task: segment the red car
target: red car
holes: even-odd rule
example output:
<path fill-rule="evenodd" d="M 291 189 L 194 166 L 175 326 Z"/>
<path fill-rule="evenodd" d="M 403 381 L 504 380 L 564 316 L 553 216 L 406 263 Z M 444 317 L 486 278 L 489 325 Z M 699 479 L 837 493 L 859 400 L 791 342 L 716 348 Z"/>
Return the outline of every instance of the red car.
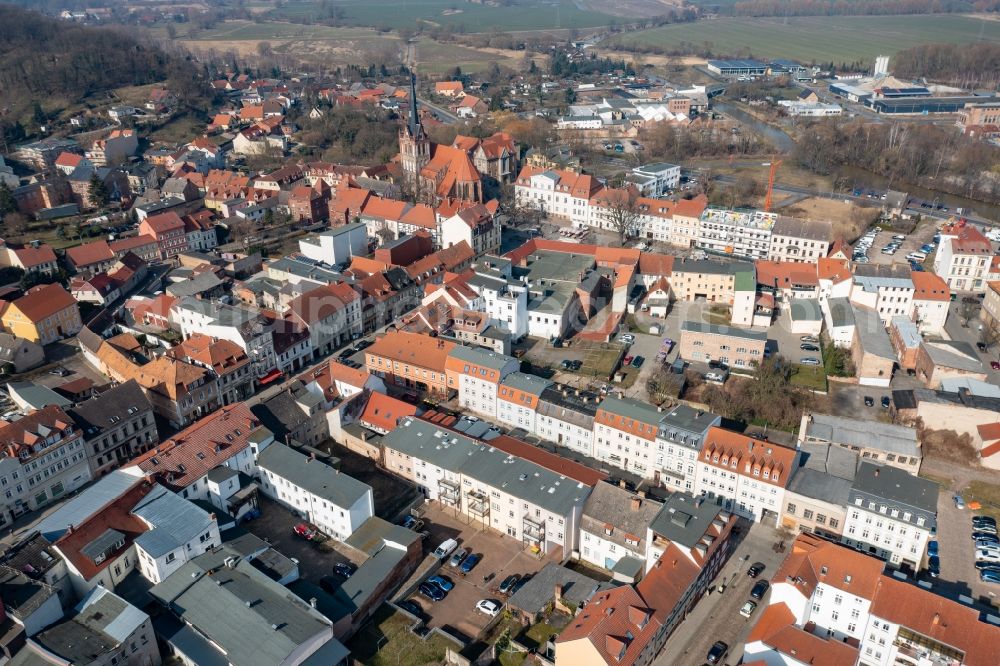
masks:
<path fill-rule="evenodd" d="M 991 361 L 991 368 L 994 370 L 1000 370 L 1000 362 L 996 361 Z"/>
<path fill-rule="evenodd" d="M 316 536 L 318 532 L 317 527 L 304 523 L 300 523 L 294 526 L 293 531 L 298 535 L 308 540 L 313 540 Z"/>
<path fill-rule="evenodd" d="M 627 366 L 631 364 L 633 357 L 632 355 L 628 355 L 624 357 L 623 362 L 622 361 L 623 366 Z"/>

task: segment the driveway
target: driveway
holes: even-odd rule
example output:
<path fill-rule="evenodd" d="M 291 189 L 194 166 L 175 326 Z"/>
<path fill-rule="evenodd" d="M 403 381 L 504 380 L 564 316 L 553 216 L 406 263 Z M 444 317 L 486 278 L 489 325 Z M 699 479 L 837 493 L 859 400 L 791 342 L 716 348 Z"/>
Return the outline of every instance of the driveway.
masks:
<path fill-rule="evenodd" d="M 735 545 L 729 560 L 714 583 L 731 582 L 723 594 L 716 592 L 703 596 L 689 615 L 675 630 L 653 663 L 657 666 L 697 666 L 704 663 L 707 653 L 715 641 L 722 640 L 730 646 L 725 663 L 738 664 L 742 655 L 744 640 L 768 601 L 766 595 L 750 619 L 741 616 L 738 611 L 749 598 L 749 593 L 756 581 L 745 576 L 750 564 L 759 561 L 766 565 L 764 572 L 755 580 L 770 580 L 787 554 L 791 539 L 782 536 L 775 527 L 759 523 L 751 526 L 742 536 L 742 541 Z M 773 545 L 780 540 L 785 540 L 786 552 L 774 552 Z"/>

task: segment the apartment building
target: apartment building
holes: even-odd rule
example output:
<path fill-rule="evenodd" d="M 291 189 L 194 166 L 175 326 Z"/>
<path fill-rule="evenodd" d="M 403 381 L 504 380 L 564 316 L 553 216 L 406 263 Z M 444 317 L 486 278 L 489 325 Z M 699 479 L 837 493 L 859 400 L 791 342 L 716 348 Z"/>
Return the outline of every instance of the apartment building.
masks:
<path fill-rule="evenodd" d="M 765 212 L 721 209 L 709 206 L 702 214 L 696 243 L 698 247 L 725 255 L 754 259 L 767 259 L 771 251 L 772 231 L 778 215 Z"/>
<path fill-rule="evenodd" d="M 0 459 L 0 490 L 3 494 L 0 524 L 7 524 L 22 514 L 40 508 L 73 492 L 91 480 L 91 475 L 85 442 L 81 429 L 59 406 L 49 405 L 14 421 L 0 423 L 0 448 L 5 453 Z"/>
<path fill-rule="evenodd" d="M 645 478 L 652 478 L 659 470 L 656 438 L 663 413 L 654 406 L 629 398 L 606 397 L 597 408 L 594 420 L 594 458 Z"/>
<path fill-rule="evenodd" d="M 161 486 L 157 485 L 150 493 L 138 501 L 131 511 L 132 515 L 143 522 L 145 529 L 134 540 L 136 559 L 140 573 L 153 584 L 158 584 L 180 568 L 186 562 L 220 545 L 222 541 L 217 519 L 215 515 Z"/>
<path fill-rule="evenodd" d="M 558 552 L 567 553 L 578 548 L 577 540 L 583 508 L 592 486 L 569 475 L 559 473 L 539 464 L 418 419 L 407 418 L 383 439 L 386 470 L 414 482 L 429 500 L 436 501 L 474 521 L 520 541 L 536 552 L 547 553 Z"/>
<path fill-rule="evenodd" d="M 61 339 L 76 335 L 83 328 L 77 301 L 58 283 L 36 286 L 26 291 L 22 297 L 9 302 L 0 301 L 0 321 L 5 331 L 15 336 L 46 346 Z"/>
<path fill-rule="evenodd" d="M 884 560 L 896 567 L 905 567 L 916 572 L 921 563 L 930 533 L 936 531 L 938 484 L 930 480 L 911 475 L 898 468 L 861 461 L 850 495 L 843 538 L 845 544 Z"/>
<path fill-rule="evenodd" d="M 801 466 L 794 473 L 785 492 L 785 501 L 778 524 L 792 532 L 811 532 L 839 542 L 846 522 L 846 509 L 859 463 L 859 454 L 849 449 L 826 443 L 799 442 Z"/>
<path fill-rule="evenodd" d="M 849 299 L 853 304 L 869 308 L 877 313 L 883 326 L 887 326 L 893 317 L 898 316 L 912 317 L 914 307 L 913 302 L 915 290 L 910 268 L 902 264 L 883 265 L 873 264 L 855 264 L 853 283 Z"/>
<path fill-rule="evenodd" d="M 325 534 L 339 541 L 345 541 L 366 521 L 374 515 L 373 499 L 371 487 L 341 472 L 325 462 L 306 455 L 281 443 L 276 443 L 267 447 L 257 455 L 262 490 L 267 495 L 317 526 Z"/>
<path fill-rule="evenodd" d="M 773 261 L 783 261 L 803 263 L 813 263 L 828 255 L 832 239 L 832 226 L 829 221 L 811 220 L 778 216 L 771 229 L 771 241 L 767 258 Z"/>
<path fill-rule="evenodd" d="M 515 358 L 480 348 L 462 345 L 453 347 L 446 360 L 445 366 L 449 390 L 456 391 L 459 405 L 492 419 L 497 415 L 497 397 L 500 384 L 505 377 L 519 369 L 521 363 Z"/>
<path fill-rule="evenodd" d="M 535 435 L 551 442 L 587 456 L 594 456 L 594 427 L 596 413 L 602 398 L 596 393 L 563 385 L 553 384 L 544 389 L 539 397 L 537 414 Z"/>
<path fill-rule="evenodd" d="M 706 494 L 710 497 L 722 497 L 726 502 L 727 508 L 755 521 L 773 521 L 776 525 L 784 503 L 785 489 L 798 467 L 799 451 L 718 427 L 712 427 L 706 436 L 698 461 L 695 490 L 697 494 Z"/>
<path fill-rule="evenodd" d="M 436 337 L 399 331 L 388 331 L 365 350 L 366 365 L 368 372 L 383 379 L 388 384 L 406 387 L 444 397 L 452 395 L 457 389 L 449 387 L 446 366 L 448 357 L 456 347 L 455 343 Z"/>
<path fill-rule="evenodd" d="M 499 422 L 512 428 L 521 428 L 534 435 L 538 431 L 537 416 L 541 397 L 544 392 L 553 382 L 535 375 L 518 372 L 511 372 L 502 379 L 497 391 L 496 404 L 496 417 Z"/>
<path fill-rule="evenodd" d="M 577 227 L 589 226 L 589 216 L 590 200 L 603 186 L 591 175 L 562 170 L 544 170 L 529 166 L 523 166 L 515 181 L 515 200 L 518 205 L 536 210 L 549 217 L 571 223 Z"/>
<path fill-rule="evenodd" d="M 176 212 L 170 211 L 147 217 L 140 222 L 138 232 L 140 236 L 150 236 L 156 241 L 160 259 L 168 259 L 188 250 L 187 237 L 185 229 L 185 223 Z"/>
<path fill-rule="evenodd" d="M 893 466 L 913 475 L 918 474 L 922 459 L 921 445 L 915 428 L 865 419 L 849 418 L 817 413 L 805 412 L 802 417 L 798 439 L 799 443 L 813 443 L 828 444 L 854 451 L 862 460 Z"/>
<path fill-rule="evenodd" d="M 363 331 L 363 321 L 360 295 L 351 286 L 345 283 L 318 286 L 296 297 L 288 303 L 288 315 L 295 321 L 308 328 L 310 339 L 309 345 L 314 359 L 330 354 L 334 349 L 361 335 Z"/>
<path fill-rule="evenodd" d="M 247 404 L 243 402 L 221 408 L 184 429 L 133 461 L 128 469 L 150 476 L 166 487 L 187 499 L 212 501 L 208 474 L 219 465 L 252 477 L 257 476 L 256 456 L 275 440 L 272 434 L 262 426 Z"/>
<path fill-rule="evenodd" d="M 739 262 L 728 263 L 706 260 L 679 259 L 673 262 L 672 272 L 669 279 L 673 300 L 688 301 L 702 300 L 729 304 L 733 302 L 735 282 L 735 275 L 744 270 L 753 270 L 753 265 Z"/>
<path fill-rule="evenodd" d="M 933 271 L 945 281 L 950 289 L 961 292 L 981 292 L 985 290 L 985 280 L 993 255 L 991 242 L 975 227 L 961 222 L 941 229 L 940 233 L 941 239 L 934 258 Z"/>
<path fill-rule="evenodd" d="M 693 321 L 686 321 L 682 323 L 679 347 L 679 356 L 685 360 L 707 362 L 711 360 L 719 361 L 735 367 L 748 368 L 763 361 L 768 332 L 734 327 L 720 326 Z"/>
<path fill-rule="evenodd" d="M 85 442 L 91 477 L 96 479 L 110 472 L 156 445 L 159 439 L 151 403 L 135 380 L 129 380 L 73 407 L 67 413 L 81 430 Z"/>
<path fill-rule="evenodd" d="M 664 412 L 657 433 L 657 464 L 660 474 L 660 480 L 669 490 L 693 493 L 696 482 L 697 459 L 709 430 L 721 424 L 720 415 L 690 407 L 684 404 L 679 404 Z"/>
<path fill-rule="evenodd" d="M 925 335 L 942 336 L 944 332 L 949 310 L 951 295 L 951 291 L 946 282 L 940 276 L 928 271 L 915 271 L 910 275 L 914 286 L 913 305 L 915 321 L 920 332 Z M 984 313 L 986 307 L 984 303 Z"/>
<path fill-rule="evenodd" d="M 484 204 L 478 204 L 458 210 L 455 214 L 443 220 L 440 225 L 440 247 L 447 248 L 465 242 L 471 247 L 475 255 L 494 254 L 500 252 L 501 232 L 501 223 L 495 219 L 498 202 L 494 200 Z"/>
<path fill-rule="evenodd" d="M 787 665 L 807 663 L 856 664 L 860 666 L 889 666 L 893 664 L 960 664 L 964 666 L 986 666 L 996 662 L 994 646 L 1000 639 L 1000 626 L 979 608 L 939 595 L 933 588 L 925 587 L 897 572 L 886 573 L 882 561 L 810 534 L 800 534 L 791 545 L 788 555 L 774 576 L 767 607 L 757 610 L 757 622 L 746 640 L 745 661 Z"/>
<path fill-rule="evenodd" d="M 584 507 L 580 527 L 580 554 L 582 559 L 598 567 L 613 571 L 621 577 L 631 579 L 636 573 L 628 568 L 633 566 L 640 573 L 644 572 L 648 549 L 647 534 L 650 526 L 661 510 L 661 503 L 644 497 L 617 485 L 602 482 L 595 486 Z"/>
<path fill-rule="evenodd" d="M 205 301 L 186 296 L 172 305 L 170 311 L 170 321 L 180 327 L 183 338 L 188 338 L 197 333 L 220 339 L 228 340 L 240 347 L 251 361 L 251 371 L 256 382 L 263 383 L 273 381 L 280 376 L 279 361 L 276 348 L 274 320 L 259 309 L 242 305 L 230 305 L 215 301 Z M 309 340 L 302 340 L 297 343 L 307 346 Z"/>
<path fill-rule="evenodd" d="M 221 404 L 226 405 L 245 400 L 253 394 L 253 379 L 251 362 L 246 353 L 241 347 L 226 339 L 216 339 L 200 333 L 195 334 L 168 350 L 168 354 L 188 363 L 211 370 L 216 375 L 216 383 Z"/>

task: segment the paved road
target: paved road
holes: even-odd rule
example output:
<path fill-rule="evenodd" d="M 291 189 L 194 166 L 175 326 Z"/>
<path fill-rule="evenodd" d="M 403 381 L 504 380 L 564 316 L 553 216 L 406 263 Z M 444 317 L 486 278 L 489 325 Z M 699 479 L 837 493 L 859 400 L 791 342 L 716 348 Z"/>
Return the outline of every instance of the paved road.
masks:
<path fill-rule="evenodd" d="M 763 122 L 749 114 L 729 104 L 716 102 L 713 107 L 717 111 L 721 112 L 750 127 L 756 132 L 772 141 L 779 152 L 788 153 L 792 152 L 796 145 L 794 140 L 783 130 L 777 127 Z"/>
<path fill-rule="evenodd" d="M 460 118 L 445 108 L 418 97 L 417 99 L 419 103 L 429 109 L 437 115 L 442 122 L 448 124 L 460 122 Z"/>
<path fill-rule="evenodd" d="M 704 663 L 708 651 L 715 641 L 722 640 L 730 646 L 725 664 L 738 664 L 743 651 L 743 642 L 768 600 L 766 595 L 750 619 L 741 616 L 738 611 L 749 598 L 749 593 L 755 581 L 746 576 L 746 570 L 752 562 L 761 561 L 767 566 L 758 580 L 771 579 L 788 552 L 778 553 L 773 550 L 773 545 L 783 538 L 772 525 L 755 524 L 743 536 L 743 540 L 736 545 L 729 561 L 723 568 L 715 583 L 734 581 L 722 595 L 717 592 L 703 597 L 688 616 L 675 630 L 654 662 L 654 666 L 697 666 Z"/>

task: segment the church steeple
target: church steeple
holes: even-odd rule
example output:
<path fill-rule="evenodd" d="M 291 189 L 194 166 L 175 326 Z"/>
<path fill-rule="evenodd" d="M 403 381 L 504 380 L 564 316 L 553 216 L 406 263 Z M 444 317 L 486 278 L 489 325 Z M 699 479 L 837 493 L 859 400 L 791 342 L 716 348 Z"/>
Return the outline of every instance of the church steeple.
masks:
<path fill-rule="evenodd" d="M 416 78 L 415 72 L 411 67 L 410 76 L 409 109 L 408 126 L 407 128 L 411 137 L 416 137 L 418 132 L 422 132 L 422 128 L 417 111 Z"/>

